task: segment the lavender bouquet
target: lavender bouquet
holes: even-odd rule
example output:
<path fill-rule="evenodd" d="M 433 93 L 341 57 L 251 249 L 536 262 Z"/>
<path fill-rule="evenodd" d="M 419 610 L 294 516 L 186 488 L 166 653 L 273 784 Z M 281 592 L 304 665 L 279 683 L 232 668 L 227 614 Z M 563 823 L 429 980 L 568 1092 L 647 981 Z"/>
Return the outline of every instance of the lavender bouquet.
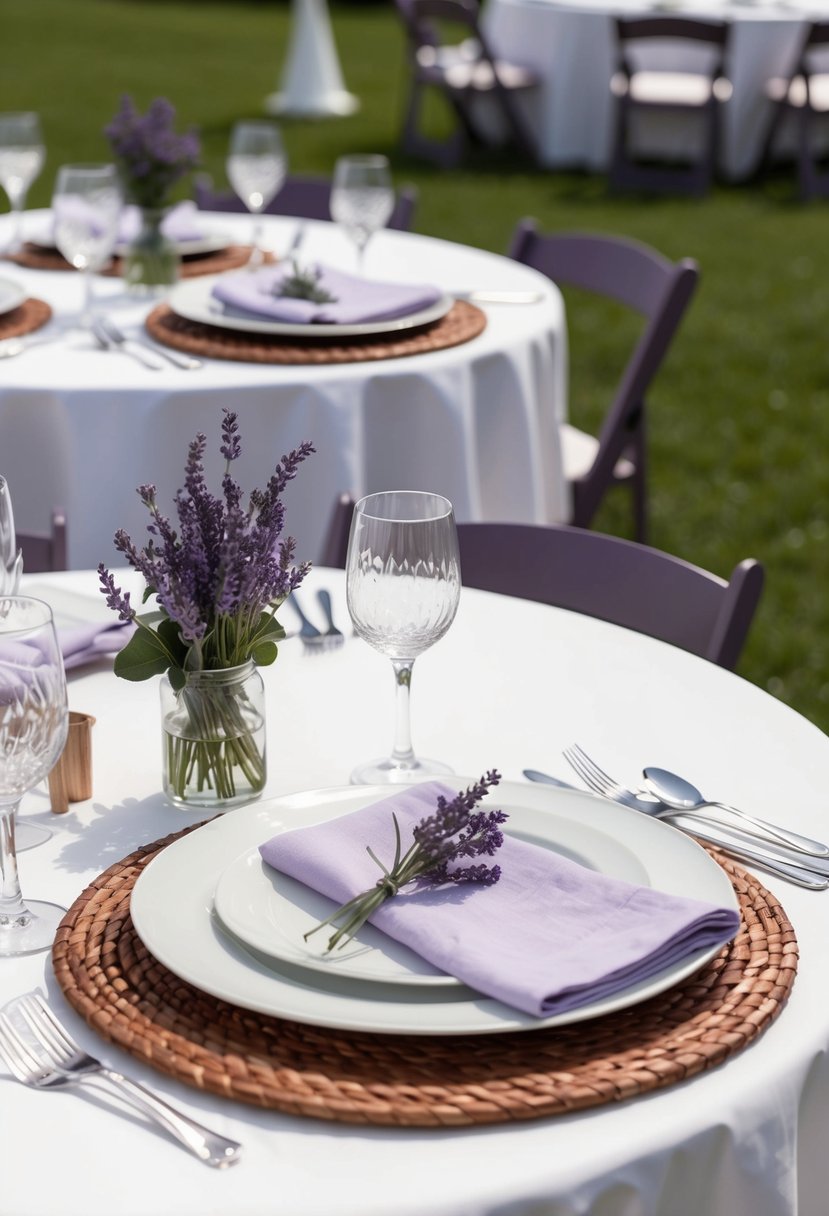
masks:
<path fill-rule="evenodd" d="M 141 485 L 137 492 L 150 513 L 149 542 L 140 551 L 123 529 L 115 533 L 115 547 L 146 580 L 145 601 L 155 595 L 158 609 L 140 616 L 103 563 L 97 569 L 107 604 L 125 621 L 133 621 L 138 629 L 114 661 L 116 675 L 129 680 L 143 680 L 158 674 L 165 676 L 170 703 L 164 713 L 165 747 L 165 787 L 175 803 L 230 804 L 260 793 L 265 781 L 264 706 L 257 666 L 272 664 L 278 654 L 277 642 L 286 635 L 274 614 L 285 599 L 301 582 L 310 565 L 293 565 L 295 541 L 282 537 L 285 515 L 282 493 L 314 446 L 307 442 L 281 459 L 264 490 L 253 490 L 245 506 L 241 489 L 229 470 L 242 451 L 236 413 L 224 410 L 220 451 L 226 460 L 221 498 L 209 493 L 204 476 L 205 435 L 199 433 L 189 447 L 184 486 L 175 496 L 179 530 L 159 510 L 154 485 Z"/>
<path fill-rule="evenodd" d="M 388 868 L 367 845 L 367 851 L 382 873 L 374 887 L 354 897 L 305 935 L 305 939 L 327 925 L 342 922 L 329 939 L 326 952 L 345 945 L 384 901 L 395 896 L 402 887 L 416 880 L 428 885 L 476 882 L 491 886 L 500 879 L 500 867 L 480 862 L 468 865 L 456 864 L 466 859 L 494 855 L 504 839 L 500 826 L 509 818 L 502 810 L 485 812 L 474 810 L 490 787 L 498 784 L 501 775 L 494 769 L 451 801 L 439 795 L 435 813 L 420 821 L 413 830 L 413 843 L 402 857 L 398 819 L 392 814 L 395 836 L 395 857 Z"/>
<path fill-rule="evenodd" d="M 126 193 L 130 200 L 144 208 L 159 209 L 168 205 L 173 186 L 187 173 L 199 165 L 200 145 L 195 128 L 179 135 L 174 131 L 175 109 L 169 101 L 160 97 L 153 100 L 143 116 L 138 111 L 131 97 L 124 94 L 114 118 L 104 129 L 123 180 Z"/>

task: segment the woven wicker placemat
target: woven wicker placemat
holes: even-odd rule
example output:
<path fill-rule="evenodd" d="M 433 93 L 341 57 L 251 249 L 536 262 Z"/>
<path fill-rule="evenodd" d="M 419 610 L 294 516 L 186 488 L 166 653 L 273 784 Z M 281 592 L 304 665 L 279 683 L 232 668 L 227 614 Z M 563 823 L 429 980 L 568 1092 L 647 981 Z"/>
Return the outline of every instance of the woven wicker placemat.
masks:
<path fill-rule="evenodd" d="M 457 301 L 441 320 L 423 328 L 367 339 L 281 339 L 216 327 L 182 318 L 166 304 L 158 305 L 145 320 L 146 328 L 156 341 L 194 355 L 238 361 L 273 364 L 324 364 L 391 359 L 444 349 L 467 342 L 480 334 L 486 326 L 486 317 L 482 310 L 464 301 Z"/>
<path fill-rule="evenodd" d="M 0 315 L 0 340 L 27 335 L 39 329 L 49 321 L 53 315 L 52 310 L 48 303 L 35 297 L 29 297 L 22 304 L 6 313 Z"/>
<path fill-rule="evenodd" d="M 148 952 L 134 930 L 129 913 L 130 894 L 140 872 L 165 846 L 194 829 L 190 828 L 144 847 L 107 869 L 78 898 L 61 923 L 53 949 L 54 972 L 70 1004 L 103 1036 L 159 1070 L 213 1094 L 292 1114 L 359 1124 L 454 1127 L 532 1119 L 620 1101 L 688 1079 L 743 1049 L 775 1019 L 788 997 L 797 967 L 796 935 L 779 902 L 756 878 L 717 854 L 741 902 L 741 932 L 704 969 L 683 984 L 628 1010 L 554 1029 L 511 1034 L 460 1036 L 400 1036 L 344 1032 L 309 1026 L 248 1011 L 212 997 L 173 975 Z"/>
<path fill-rule="evenodd" d="M 217 273 L 239 268 L 247 263 L 252 251 L 251 245 L 230 245 L 223 249 L 210 254 L 185 256 L 180 261 L 179 278 L 188 278 Z M 6 255 L 7 259 L 29 269 L 44 270 L 75 271 L 75 269 L 58 250 L 26 242 L 17 253 Z M 113 257 L 112 262 L 99 273 L 108 276 L 120 276 L 122 269 L 122 259 Z M 272 260 L 266 255 L 266 260 Z"/>

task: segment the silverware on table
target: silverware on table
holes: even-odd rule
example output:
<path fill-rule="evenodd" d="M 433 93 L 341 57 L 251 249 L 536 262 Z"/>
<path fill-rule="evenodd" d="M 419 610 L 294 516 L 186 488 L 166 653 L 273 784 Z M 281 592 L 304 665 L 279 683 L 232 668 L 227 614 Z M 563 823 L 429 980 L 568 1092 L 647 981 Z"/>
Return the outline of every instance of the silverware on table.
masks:
<path fill-rule="evenodd" d="M 116 350 L 133 358 L 145 367 L 151 370 L 163 370 L 163 365 L 161 361 L 140 347 L 117 342 L 111 338 L 99 321 L 95 319 L 91 326 L 91 332 L 101 349 L 108 351 Z"/>
<path fill-rule="evenodd" d="M 545 299 L 545 294 L 539 291 L 474 289 L 467 291 L 458 291 L 449 293 L 457 299 L 475 303 L 507 304 L 526 305 L 540 303 Z"/>
<path fill-rule="evenodd" d="M 38 992 L 32 992 L 13 999 L 5 1005 L 0 1013 L 0 1052 L 14 1077 L 26 1086 L 42 1089 L 62 1088 L 90 1083 L 103 1082 L 134 1108 L 150 1118 L 204 1163 L 222 1169 L 239 1160 L 242 1146 L 238 1142 L 217 1134 L 170 1106 L 139 1083 L 110 1068 L 84 1051 L 70 1036 Z"/>
<path fill-rule="evenodd" d="M 151 344 L 142 339 L 129 339 L 109 317 L 100 317 L 97 323 L 105 335 L 118 347 L 130 353 L 134 353 L 134 347 L 149 351 L 154 355 L 166 360 L 174 366 L 182 370 L 197 370 L 203 367 L 202 361 L 189 355 L 170 351 L 165 348 Z"/>
<path fill-rule="evenodd" d="M 829 888 L 829 866 L 819 859 L 805 856 L 762 841 L 729 825 L 707 821 L 669 807 L 644 791 L 637 793 L 621 785 L 599 768 L 582 749 L 576 745 L 565 749 L 562 753 L 587 786 L 595 793 L 653 817 L 666 819 L 674 826 L 719 848 L 737 858 L 760 866 L 769 872 L 808 889 L 823 890 Z"/>
<path fill-rule="evenodd" d="M 333 645 L 340 645 L 344 640 L 344 635 L 336 626 L 333 617 L 333 612 L 331 598 L 329 591 L 325 589 L 319 589 L 317 592 L 317 598 L 322 608 L 328 627 L 322 636 L 326 639 Z"/>
<path fill-rule="evenodd" d="M 294 592 L 287 601 L 291 605 L 301 624 L 299 635 L 304 645 L 309 652 L 317 653 L 330 649 L 342 643 L 343 635 L 336 629 L 323 632 L 314 625 L 306 616 Z"/>

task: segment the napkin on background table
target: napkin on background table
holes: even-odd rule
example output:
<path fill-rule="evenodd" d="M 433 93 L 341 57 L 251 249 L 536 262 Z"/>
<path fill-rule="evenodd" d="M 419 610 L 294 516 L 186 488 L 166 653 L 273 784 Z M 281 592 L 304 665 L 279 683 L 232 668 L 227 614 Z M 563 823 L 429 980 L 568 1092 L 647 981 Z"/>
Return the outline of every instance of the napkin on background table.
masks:
<path fill-rule="evenodd" d="M 58 627 L 57 632 L 65 669 L 70 670 L 102 658 L 113 656 L 124 647 L 136 628 L 130 623 L 114 620 L 110 623 L 85 624 L 74 627 Z"/>
<path fill-rule="evenodd" d="M 640 887 L 592 871 L 542 847 L 507 836 L 494 859 L 501 868 L 501 879 L 491 887 L 472 883 L 457 886 L 406 888 L 381 906 L 370 922 L 472 988 L 530 1014 L 544 1017 L 566 1012 L 623 990 L 704 949 L 727 943 L 740 928 L 737 911 Z M 324 823 L 280 834 L 259 847 L 262 858 L 269 864 L 341 904 L 375 884 L 381 872 L 365 851 L 368 844 L 386 865 L 394 858 L 393 810 L 398 819 L 404 852 L 411 842 L 413 826 L 435 810 L 439 793 L 451 801 L 458 791 L 432 781 L 412 787 L 361 810 Z M 497 789 L 482 806 L 497 809 Z M 318 931 L 323 944 L 332 928 Z"/>
<path fill-rule="evenodd" d="M 161 231 L 169 240 L 185 244 L 203 239 L 205 235 L 204 221 L 193 201 L 186 200 L 171 207 L 162 220 Z M 141 209 L 134 205 L 128 205 L 123 208 L 119 221 L 117 239 L 119 243 L 130 242 L 138 236 L 141 226 Z"/>
<path fill-rule="evenodd" d="M 263 319 L 289 323 L 359 324 L 404 317 L 428 307 L 437 302 L 443 294 L 437 287 L 427 284 L 405 284 L 381 282 L 355 277 L 328 267 L 318 266 L 313 268 L 320 271 L 319 286 L 335 298 L 334 302 L 321 304 L 305 299 L 282 297 L 276 294 L 282 281 L 294 273 L 292 263 L 282 263 L 275 267 L 266 267 L 254 272 L 244 271 L 222 275 L 212 289 L 213 296 L 224 304 Z"/>

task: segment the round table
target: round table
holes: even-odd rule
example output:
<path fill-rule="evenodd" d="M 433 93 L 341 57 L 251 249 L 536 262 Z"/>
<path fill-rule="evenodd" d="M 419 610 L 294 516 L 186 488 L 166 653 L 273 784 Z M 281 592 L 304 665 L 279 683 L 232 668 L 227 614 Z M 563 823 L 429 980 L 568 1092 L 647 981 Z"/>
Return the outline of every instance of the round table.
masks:
<path fill-rule="evenodd" d="M 541 160 L 548 165 L 606 170 L 612 150 L 615 106 L 609 83 L 618 66 L 614 17 L 651 14 L 725 18 L 732 25 L 726 69 L 733 86 L 732 97 L 724 104 L 720 164 L 723 174 L 734 181 L 748 177 L 758 166 L 770 119 L 770 103 L 763 92 L 767 79 L 789 73 L 813 9 L 797 2 L 772 4 L 753 0 L 664 0 L 620 0 L 487 0 L 484 21 L 495 53 L 532 69 L 541 77 L 540 89 L 531 104 L 530 121 L 537 135 Z M 699 125 L 681 116 L 657 117 L 641 127 L 648 150 L 668 152 L 686 147 L 688 139 L 699 138 Z M 699 49 L 687 45 L 678 55 L 664 43 L 648 49 L 648 66 L 694 70 Z"/>
<path fill-rule="evenodd" d="M 795 927 L 802 956 L 790 999 L 777 1020 L 747 1049 L 695 1079 L 630 1101 L 554 1118 L 471 1129 L 362 1128 L 263 1112 L 188 1089 L 104 1042 L 68 1008 L 44 955 L 0 962 L 0 1002 L 40 985 L 84 1046 L 133 1074 L 205 1123 L 244 1143 L 244 1158 L 234 1169 L 217 1176 L 169 1141 L 83 1097 L 32 1092 L 0 1076 L 4 1149 L 1 1208 L 18 1216 L 61 1210 L 66 1216 L 204 1216 L 205 1211 L 266 1216 L 277 1210 L 300 1216 L 530 1216 L 542 1211 L 564 1216 L 696 1216 L 714 1212 L 740 1216 L 821 1216 L 829 1183 L 825 1130 L 829 1107 L 829 1018 L 825 974 L 829 898 L 768 877 L 762 881 L 781 900 Z M 825 788 L 829 740 L 808 721 L 736 675 L 662 643 L 585 616 L 464 589 L 456 621 L 444 639 L 417 661 L 412 692 L 415 749 L 444 759 L 467 777 L 498 766 L 505 779 L 520 781 L 523 766 L 538 766 L 570 780 L 560 749 L 576 740 L 622 782 L 636 782 L 645 764 L 661 765 L 690 777 L 706 792 L 819 838 L 829 835 Z M 157 681 L 127 685 L 103 664 L 70 674 L 69 706 L 93 714 L 94 797 L 57 818 L 39 790 L 24 800 L 23 817 L 52 826 L 54 839 L 20 857 L 24 894 L 70 903 L 98 873 L 136 848 L 205 817 L 169 807 L 160 793 L 161 741 Z M 304 652 L 299 637 L 285 641 L 276 665 L 265 670 L 270 768 L 266 796 L 345 783 L 352 765 L 391 746 L 393 686 L 389 662 L 349 635 L 342 647 L 316 656 Z M 92 572 L 27 578 L 63 612 L 70 592 L 97 600 Z M 316 570 L 298 594 L 307 612 L 322 622 L 314 590 L 330 587 L 339 624 L 348 634 L 341 572 Z"/>
<path fill-rule="evenodd" d="M 237 475 L 245 490 L 264 485 L 281 455 L 309 439 L 318 450 L 285 495 L 289 522 L 300 557 L 315 560 L 336 495 L 346 490 L 356 495 L 392 488 L 430 489 L 452 499 L 458 518 L 556 522 L 569 517 L 569 495 L 562 477 L 558 425 L 566 413 L 566 327 L 561 294 L 547 278 L 502 256 L 414 234 L 383 230 L 367 249 L 365 275 L 391 281 L 431 282 L 453 292 L 500 289 L 537 293 L 541 299 L 531 304 L 482 304 L 488 321 L 482 334 L 461 345 L 402 358 L 320 365 L 271 365 L 208 359 L 200 371 L 147 370 L 122 353 L 99 351 L 90 335 L 72 326 L 82 299 L 81 275 L 66 271 L 35 271 L 4 263 L 0 272 L 52 306 L 56 317 L 41 333 L 55 340 L 2 362 L 0 385 L 0 449 L 20 531 L 47 531 L 52 507 L 67 510 L 70 566 L 81 567 L 113 560 L 112 535 L 118 526 L 133 534 L 144 528 L 145 514 L 134 488 L 154 480 L 165 508 L 181 485 L 188 444 L 199 430 L 208 437 L 208 476 L 220 477 L 219 430 L 223 406 L 238 412 L 243 448 Z M 299 257 L 355 270 L 355 251 L 332 223 L 308 222 Z M 97 278 L 95 298 L 129 336 L 140 336 L 150 304 L 126 294 L 119 279 Z M 241 215 L 200 213 L 206 232 L 249 240 L 252 221 Z M 264 242 L 278 254 L 287 250 L 299 221 L 268 217 Z M 48 211 L 27 213 L 24 232 L 33 238 L 49 231 Z M 0 225 L 0 247 L 11 233 L 6 218 Z"/>

